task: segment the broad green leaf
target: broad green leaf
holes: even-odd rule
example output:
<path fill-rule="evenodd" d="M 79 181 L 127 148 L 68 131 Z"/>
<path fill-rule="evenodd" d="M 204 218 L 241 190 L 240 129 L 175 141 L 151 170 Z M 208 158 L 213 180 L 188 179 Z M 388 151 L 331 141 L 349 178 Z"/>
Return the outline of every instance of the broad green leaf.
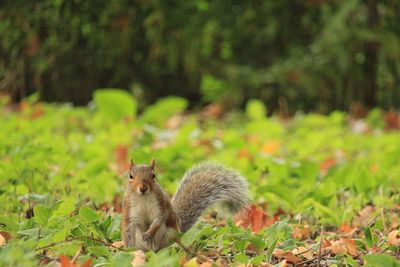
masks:
<path fill-rule="evenodd" d="M 363 258 L 366 264 L 365 265 L 365 266 L 372 267 L 399 267 L 400 265 L 400 261 L 398 261 L 388 255 L 384 254 L 380 254 L 376 253 L 378 254 L 372 254 L 363 256 Z"/>
<path fill-rule="evenodd" d="M 89 253 L 93 254 L 99 257 L 104 257 L 108 258 L 108 259 L 112 257 L 112 256 L 111 252 L 106 248 L 108 247 L 102 246 L 90 246 L 92 247 L 88 247 L 88 249 Z"/>
<path fill-rule="evenodd" d="M 82 207 L 79 211 L 79 217 L 84 221 L 87 223 L 90 223 L 99 220 L 99 217 L 97 213 L 92 209 L 88 207 Z"/>
<path fill-rule="evenodd" d="M 239 253 L 235 255 L 235 260 L 239 262 L 240 263 L 247 263 L 249 260 L 248 256 L 244 253 Z"/>
<path fill-rule="evenodd" d="M 43 205 L 39 204 L 34 207 L 34 220 L 39 224 L 43 226 L 45 226 L 47 223 L 52 214 L 52 209 Z"/>
<path fill-rule="evenodd" d="M 155 104 L 154 104 L 147 108 L 140 118 L 140 120 L 146 123 L 150 123 L 159 126 L 165 126 L 166 121 L 174 115 L 184 111 L 188 107 L 188 102 L 186 99 L 178 97 L 167 97 L 157 101 Z"/>
<path fill-rule="evenodd" d="M 246 114 L 250 119 L 255 121 L 260 120 L 262 120 L 266 118 L 266 114 L 267 110 L 263 102 L 259 100 L 255 99 L 254 99 L 247 101 L 246 110 Z"/>
<path fill-rule="evenodd" d="M 94 91 L 94 100 L 97 108 L 100 114 L 104 117 L 114 120 L 119 120 L 125 117 L 134 117 L 136 113 L 137 104 L 134 98 L 128 92 L 118 89 L 102 89 Z"/>

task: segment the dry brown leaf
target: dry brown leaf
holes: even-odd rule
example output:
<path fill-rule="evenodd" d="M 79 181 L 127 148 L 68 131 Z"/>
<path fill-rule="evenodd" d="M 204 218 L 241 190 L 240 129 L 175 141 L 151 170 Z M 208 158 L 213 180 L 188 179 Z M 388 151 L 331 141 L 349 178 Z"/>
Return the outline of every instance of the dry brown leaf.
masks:
<path fill-rule="evenodd" d="M 359 255 L 355 242 L 355 240 L 351 239 L 340 238 L 341 242 L 346 248 L 348 254 L 354 257 L 358 256 Z"/>
<path fill-rule="evenodd" d="M 62 255 L 60 257 L 60 267 L 89 267 L 91 265 L 92 261 L 92 259 L 89 259 L 86 261 L 81 265 L 78 264 L 73 262 L 73 261 L 67 258 L 66 256 Z"/>
<path fill-rule="evenodd" d="M 0 247 L 6 244 L 6 240 L 0 233 Z"/>
<path fill-rule="evenodd" d="M 357 227 L 352 227 L 348 222 L 344 222 L 343 224 L 339 226 L 339 232 L 349 236 L 354 234 L 357 230 Z"/>
<path fill-rule="evenodd" d="M 123 245 L 123 241 L 116 241 L 112 243 L 111 246 L 117 248 L 121 248 Z"/>
<path fill-rule="evenodd" d="M 210 258 L 209 260 L 200 264 L 199 263 L 199 267 L 209 267 L 213 266 L 213 262 Z"/>
<path fill-rule="evenodd" d="M 301 262 L 301 259 L 293 254 L 291 251 L 286 251 L 278 249 L 275 249 L 273 253 L 273 255 L 279 259 L 283 259 L 288 261 L 288 262 L 296 264 L 297 263 Z"/>
<path fill-rule="evenodd" d="M 334 254 L 336 255 L 340 254 L 344 254 L 348 252 L 347 251 L 346 249 L 339 240 L 337 241 L 335 241 L 331 242 L 332 245 L 328 247 L 326 247 L 326 250 L 330 251 Z"/>
<path fill-rule="evenodd" d="M 329 240 L 325 239 L 322 239 L 322 243 L 324 248 L 328 248 L 328 247 L 332 246 L 332 244 Z"/>
<path fill-rule="evenodd" d="M 309 238 L 311 234 L 311 230 L 309 225 L 296 225 L 293 230 L 293 237 L 297 239 L 303 240 Z"/>
<path fill-rule="evenodd" d="M 305 258 L 305 259 L 309 260 L 314 258 L 313 254 L 312 249 L 301 246 L 292 250 L 292 252 L 295 256 L 300 257 L 300 256 Z"/>
<path fill-rule="evenodd" d="M 0 237 L 1 235 L 4 239 L 5 237 L 6 242 L 12 238 L 11 234 L 7 232 L 3 231 L 0 231 Z"/>
<path fill-rule="evenodd" d="M 123 144 L 119 144 L 115 149 L 115 152 L 116 162 L 118 166 L 119 171 L 121 174 L 129 170 L 128 150 L 128 149 L 127 145 Z"/>
<path fill-rule="evenodd" d="M 388 244 L 391 245 L 396 246 L 400 246 L 400 239 L 399 230 L 395 230 L 391 231 L 388 235 Z"/>
<path fill-rule="evenodd" d="M 280 261 L 278 266 L 281 267 L 287 267 L 288 266 L 287 261 L 285 258 L 283 261 L 282 259 L 281 263 Z"/>
<path fill-rule="evenodd" d="M 328 170 L 334 166 L 337 162 L 335 158 L 331 157 L 330 158 L 326 158 L 321 164 L 320 162 L 320 171 L 324 174 L 326 174 Z"/>
<path fill-rule="evenodd" d="M 244 227 L 248 227 L 250 226 L 253 232 L 258 232 L 265 227 L 273 224 L 273 219 L 270 219 L 269 217 L 261 208 L 254 205 L 251 205 L 246 211 L 239 214 L 238 215 L 235 219 L 236 225 L 239 225 Z"/>
<path fill-rule="evenodd" d="M 144 252 L 142 250 L 138 250 L 133 252 L 134 257 L 131 264 L 132 264 L 133 267 L 137 267 L 145 265 L 146 259 Z"/>
<path fill-rule="evenodd" d="M 238 155 L 239 158 L 251 159 L 252 157 L 252 156 L 248 149 L 246 148 L 241 148 L 243 149 L 239 150 Z"/>
<path fill-rule="evenodd" d="M 352 239 L 340 238 L 342 239 L 331 242 L 332 245 L 328 247 L 326 247 L 326 250 L 330 251 L 334 254 L 336 255 L 341 254 L 346 254 L 346 253 L 354 257 L 359 255 L 358 251 L 356 247 L 355 241 Z"/>
<path fill-rule="evenodd" d="M 369 204 L 362 209 L 354 219 L 353 221 L 353 225 L 358 226 L 366 227 L 370 223 L 371 223 L 375 216 L 375 208 Z"/>

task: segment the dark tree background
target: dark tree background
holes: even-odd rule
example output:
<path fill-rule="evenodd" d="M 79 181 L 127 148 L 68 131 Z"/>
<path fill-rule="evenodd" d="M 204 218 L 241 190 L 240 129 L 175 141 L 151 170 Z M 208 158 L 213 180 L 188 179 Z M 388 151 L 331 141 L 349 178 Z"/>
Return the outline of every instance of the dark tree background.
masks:
<path fill-rule="evenodd" d="M 94 89 L 109 87 L 130 90 L 143 106 L 162 96 L 179 95 L 188 98 L 194 106 L 213 101 L 219 101 L 229 106 L 240 107 L 250 98 L 258 98 L 264 101 L 271 111 L 283 106 L 296 110 L 327 112 L 334 109 L 347 109 L 351 103 L 358 102 L 369 107 L 399 108 L 400 99 L 400 0 L 342 0 L 266 1 L 200 0 L 190 1 L 144 0 L 131 1 L 115 0 L 107 1 L 83 0 L 3 0 L 0 5 L 0 90 L 11 94 L 15 102 L 37 91 L 45 101 L 71 101 L 77 104 L 84 104 L 90 101 Z"/>

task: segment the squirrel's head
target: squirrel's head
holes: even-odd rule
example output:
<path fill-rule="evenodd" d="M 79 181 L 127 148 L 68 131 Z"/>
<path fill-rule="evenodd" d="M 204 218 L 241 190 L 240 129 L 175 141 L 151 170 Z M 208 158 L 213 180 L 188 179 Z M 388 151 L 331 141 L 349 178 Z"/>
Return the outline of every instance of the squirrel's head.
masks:
<path fill-rule="evenodd" d="M 153 157 L 149 165 L 135 165 L 133 161 L 131 160 L 130 164 L 129 177 L 129 183 L 131 187 L 137 194 L 144 195 L 147 193 L 152 191 L 155 181 L 155 161 Z"/>

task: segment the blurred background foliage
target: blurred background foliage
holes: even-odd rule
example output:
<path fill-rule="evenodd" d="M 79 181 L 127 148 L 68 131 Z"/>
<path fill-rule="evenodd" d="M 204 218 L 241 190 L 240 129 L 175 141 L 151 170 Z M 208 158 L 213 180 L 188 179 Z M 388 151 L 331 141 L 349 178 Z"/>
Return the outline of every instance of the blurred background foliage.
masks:
<path fill-rule="evenodd" d="M 336 109 L 346 110 L 352 103 L 357 102 L 369 107 L 397 108 L 400 98 L 400 0 L 362 0 L 244 1 L 222 0 L 215 1 L 201 0 L 190 1 L 144 0 L 131 1 L 123 0 L 98 1 L 90 0 L 42 0 L 38 1 L 4 0 L 0 5 L 0 91 L 10 93 L 15 102 L 37 91 L 43 100 L 87 104 L 96 88 L 116 87 L 131 91 L 137 100 L 139 110 L 163 96 L 172 95 L 182 96 L 189 100 L 191 107 L 217 101 L 228 107 L 243 107 L 247 100 L 257 98 L 266 103 L 269 112 L 280 110 L 292 112 L 296 110 L 327 112 Z"/>

